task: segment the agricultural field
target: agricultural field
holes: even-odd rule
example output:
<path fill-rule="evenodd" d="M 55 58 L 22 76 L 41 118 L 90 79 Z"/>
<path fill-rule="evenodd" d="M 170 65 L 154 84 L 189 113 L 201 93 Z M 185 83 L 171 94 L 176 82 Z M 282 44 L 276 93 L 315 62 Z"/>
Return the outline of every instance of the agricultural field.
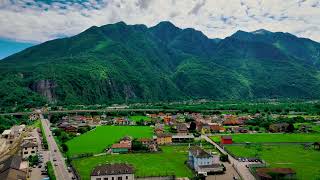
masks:
<path fill-rule="evenodd" d="M 151 119 L 151 118 L 147 116 L 137 115 L 135 116 L 129 116 L 129 119 L 136 122 L 143 120 L 144 121 L 150 121 Z"/>
<path fill-rule="evenodd" d="M 281 142 L 316 142 L 320 141 L 320 133 L 297 133 L 289 134 L 269 133 L 262 133 L 260 134 L 230 134 L 232 137 L 234 143 L 243 143 L 248 142 L 255 143 L 259 143 L 276 142 L 274 143 Z M 220 142 L 220 135 L 216 135 L 218 136 L 212 136 L 211 139 L 216 142 Z"/>
<path fill-rule="evenodd" d="M 249 145 L 251 146 L 245 145 L 230 145 L 226 146 L 228 150 L 236 156 L 241 157 L 258 157 L 266 161 L 268 165 L 272 167 L 276 167 L 293 168 L 297 173 L 298 179 L 303 179 L 314 180 L 320 178 L 320 151 L 315 150 L 311 147 L 305 149 L 303 145 Z"/>
<path fill-rule="evenodd" d="M 127 135 L 136 138 L 148 137 L 151 138 L 153 133 L 152 128 L 147 126 L 98 126 L 98 127 L 86 133 L 72 139 L 66 143 L 69 149 L 68 154 L 72 156 L 77 154 L 86 153 L 101 153 L 107 147 L 116 142 L 121 138 Z"/>
<path fill-rule="evenodd" d="M 188 158 L 188 146 L 161 146 L 162 152 L 154 153 L 142 153 L 128 154 L 108 155 L 93 157 L 79 159 L 72 161 L 73 164 L 79 173 L 83 180 L 90 180 L 90 174 L 95 166 L 99 164 L 108 163 L 116 163 L 123 162 L 128 163 L 133 165 L 135 169 L 135 176 L 138 177 L 166 175 L 172 175 L 174 174 L 178 177 L 192 177 L 193 175 L 192 171 L 188 168 L 185 162 Z"/>

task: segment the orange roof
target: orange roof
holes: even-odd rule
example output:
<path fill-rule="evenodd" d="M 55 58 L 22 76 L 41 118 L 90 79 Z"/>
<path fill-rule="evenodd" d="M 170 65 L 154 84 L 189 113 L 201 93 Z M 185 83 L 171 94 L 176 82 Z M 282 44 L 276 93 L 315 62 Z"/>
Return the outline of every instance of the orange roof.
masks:
<path fill-rule="evenodd" d="M 128 148 L 129 150 L 130 147 L 128 143 L 116 143 L 118 144 L 114 144 L 113 143 L 112 148 Z"/>

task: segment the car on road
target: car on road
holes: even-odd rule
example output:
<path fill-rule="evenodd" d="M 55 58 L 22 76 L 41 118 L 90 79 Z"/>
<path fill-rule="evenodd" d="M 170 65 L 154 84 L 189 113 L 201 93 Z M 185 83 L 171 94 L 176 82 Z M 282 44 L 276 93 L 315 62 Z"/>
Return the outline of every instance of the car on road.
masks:
<path fill-rule="evenodd" d="M 57 149 L 54 149 L 54 152 L 57 152 Z"/>
<path fill-rule="evenodd" d="M 54 166 L 58 166 L 55 162 Z"/>
<path fill-rule="evenodd" d="M 67 167 L 68 172 L 72 172 L 72 171 L 71 167 Z"/>
<path fill-rule="evenodd" d="M 54 163 L 56 160 L 57 162 L 56 158 L 53 158 Z"/>

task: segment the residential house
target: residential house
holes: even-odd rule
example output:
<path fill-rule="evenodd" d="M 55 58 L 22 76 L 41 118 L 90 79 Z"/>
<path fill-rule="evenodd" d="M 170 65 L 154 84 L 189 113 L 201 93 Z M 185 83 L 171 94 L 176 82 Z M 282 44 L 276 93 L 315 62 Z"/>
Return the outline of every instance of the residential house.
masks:
<path fill-rule="evenodd" d="M 131 123 L 131 121 L 127 118 L 114 118 L 113 120 L 113 124 L 118 125 L 130 125 Z"/>
<path fill-rule="evenodd" d="M 162 134 L 158 134 L 156 137 L 156 141 L 158 145 L 171 144 L 172 142 L 172 136 L 171 134 L 163 133 Z"/>
<path fill-rule="evenodd" d="M 23 159 L 27 159 L 29 156 L 33 156 L 36 155 L 37 151 L 38 153 L 38 144 L 34 142 L 26 141 L 22 143 L 21 147 L 22 153 L 22 157 Z"/>
<path fill-rule="evenodd" d="M 158 150 L 157 146 L 153 139 L 149 138 L 141 138 L 137 140 L 142 143 L 144 146 L 148 147 L 149 151 L 154 152 Z"/>
<path fill-rule="evenodd" d="M 166 115 L 164 117 L 163 115 L 163 119 L 164 123 L 168 125 L 171 124 L 172 120 L 172 116 Z"/>
<path fill-rule="evenodd" d="M 224 127 L 219 125 L 220 124 L 215 123 L 210 123 L 209 125 L 212 133 L 213 132 L 214 133 L 225 132 L 225 128 Z"/>
<path fill-rule="evenodd" d="M 7 159 L 1 162 L 0 163 L 0 179 L 3 180 L 26 180 L 27 178 L 27 168 L 22 161 L 22 158 L 19 156 L 14 155 Z"/>
<path fill-rule="evenodd" d="M 91 174 L 91 180 L 134 180 L 134 170 L 132 166 L 127 164 L 121 163 L 117 163 L 115 164 L 106 164 L 98 166 L 94 168 Z"/>
<path fill-rule="evenodd" d="M 188 129 L 186 124 L 184 123 L 180 123 L 176 125 L 177 130 L 177 134 L 180 135 L 187 135 L 188 133 Z"/>
<path fill-rule="evenodd" d="M 296 173 L 293 169 L 289 168 L 257 168 L 256 170 L 256 174 L 257 180 L 264 180 L 281 179 L 296 179 Z M 270 175 L 272 174 L 273 176 Z M 275 176 L 277 177 L 274 177 Z"/>
<path fill-rule="evenodd" d="M 232 144 L 233 143 L 232 138 L 232 136 L 221 136 L 221 144 Z"/>
<path fill-rule="evenodd" d="M 128 136 L 126 136 L 122 138 L 119 143 L 122 144 L 128 144 L 129 150 L 132 148 L 132 138 Z"/>
<path fill-rule="evenodd" d="M 198 146 L 194 146 L 189 148 L 188 161 L 189 166 L 193 169 L 199 174 L 203 174 L 206 175 L 210 173 L 217 172 L 223 172 L 224 170 L 223 166 L 219 164 L 219 157 L 215 155 L 212 155 L 207 152 L 200 147 Z"/>

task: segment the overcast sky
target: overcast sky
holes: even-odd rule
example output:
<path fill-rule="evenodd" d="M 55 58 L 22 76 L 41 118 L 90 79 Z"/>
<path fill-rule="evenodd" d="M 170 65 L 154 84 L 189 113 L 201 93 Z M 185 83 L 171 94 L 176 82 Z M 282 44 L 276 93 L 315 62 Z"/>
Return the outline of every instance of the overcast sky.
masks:
<path fill-rule="evenodd" d="M 83 31 L 93 25 L 101 25 L 123 21 L 129 24 L 144 24 L 148 26 L 153 26 L 162 21 L 167 20 L 182 28 L 192 27 L 203 32 L 210 38 L 223 38 L 230 35 L 238 30 L 251 31 L 263 28 L 272 31 L 279 31 L 292 33 L 298 36 L 312 39 L 320 42 L 320 0 L 68 0 L 0 0 L 0 38 L 14 39 L 19 41 L 36 42 L 41 42 L 60 37 L 71 36 Z"/>

